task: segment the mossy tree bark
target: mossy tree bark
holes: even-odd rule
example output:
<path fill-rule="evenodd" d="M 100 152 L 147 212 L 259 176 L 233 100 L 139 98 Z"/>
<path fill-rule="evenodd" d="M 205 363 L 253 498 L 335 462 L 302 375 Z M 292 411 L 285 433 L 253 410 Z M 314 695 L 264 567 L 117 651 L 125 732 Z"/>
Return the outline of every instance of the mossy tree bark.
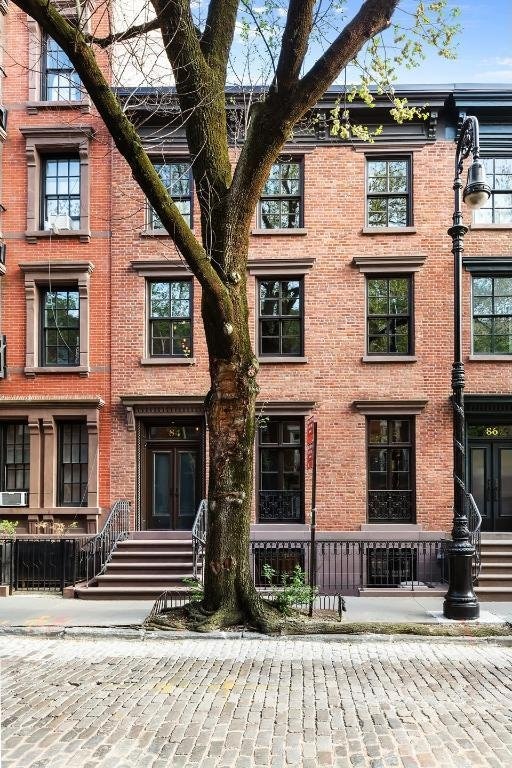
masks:
<path fill-rule="evenodd" d="M 34 18 L 68 55 L 119 150 L 131 168 L 132 174 L 169 233 L 202 288 L 202 311 L 209 356 L 211 387 L 206 404 L 210 434 L 209 507 L 204 608 L 217 625 L 246 620 L 265 626 L 264 607 L 253 585 L 249 565 L 249 531 L 252 494 L 257 362 L 250 344 L 246 288 L 246 274 L 250 224 L 263 184 L 296 123 L 311 109 L 344 67 L 353 60 L 365 42 L 387 27 L 399 0 L 364 0 L 359 11 L 307 73 L 300 77 L 314 21 L 315 0 L 290 0 L 274 78 L 265 97 L 253 105 L 245 139 L 234 173 L 229 160 L 225 92 L 227 66 L 235 29 L 240 0 L 210 0 L 207 18 L 202 33 L 194 25 L 189 0 L 152 0 L 156 20 L 100 39 L 70 23 L 49 0 L 12 0 L 14 4 Z M 197 240 L 168 193 L 145 150 L 138 133 L 109 84 L 98 63 L 97 52 L 112 45 L 117 39 L 134 37 L 159 28 L 174 75 L 177 94 L 183 118 L 201 215 L 202 241 Z"/>

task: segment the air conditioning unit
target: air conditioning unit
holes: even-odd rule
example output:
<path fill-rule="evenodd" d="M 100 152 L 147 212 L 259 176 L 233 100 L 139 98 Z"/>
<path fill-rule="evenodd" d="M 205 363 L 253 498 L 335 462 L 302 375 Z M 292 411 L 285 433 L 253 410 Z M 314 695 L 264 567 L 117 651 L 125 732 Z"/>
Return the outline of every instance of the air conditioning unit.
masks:
<path fill-rule="evenodd" d="M 28 502 L 28 493 L 25 491 L 5 491 L 0 493 L 0 507 L 20 507 L 27 506 Z"/>
<path fill-rule="evenodd" d="M 45 230 L 52 230 L 54 234 L 58 234 L 64 231 L 72 229 L 72 223 L 70 217 L 67 215 L 56 215 L 49 218 L 45 223 Z"/>

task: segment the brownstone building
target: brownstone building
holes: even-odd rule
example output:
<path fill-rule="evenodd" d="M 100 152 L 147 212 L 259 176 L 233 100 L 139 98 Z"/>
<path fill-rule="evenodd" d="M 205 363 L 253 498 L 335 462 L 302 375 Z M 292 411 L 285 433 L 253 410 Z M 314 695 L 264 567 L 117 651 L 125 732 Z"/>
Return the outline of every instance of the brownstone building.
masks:
<path fill-rule="evenodd" d="M 372 111 L 353 103 L 355 119 L 383 130 L 373 144 L 331 136 L 332 111 L 342 91 L 327 92 L 314 117 L 298 129 L 271 173 L 254 216 L 248 270 L 253 340 L 260 367 L 260 426 L 255 447 L 254 538 L 307 537 L 311 512 L 311 472 L 307 467 L 306 424 L 314 417 L 318 431 L 317 524 L 322 535 L 341 533 L 365 540 L 435 539 L 449 532 L 452 516 L 452 422 L 450 384 L 453 341 L 453 258 L 446 230 L 451 224 L 455 141 L 465 114 L 480 118 L 481 149 L 493 195 L 485 209 L 464 218 L 469 228 L 464 259 L 463 345 L 466 368 L 467 475 L 487 533 L 512 532 L 512 89 L 503 86 L 407 86 L 397 89 L 425 114 L 399 126 L 389 118 L 389 104 L 380 96 Z M 204 400 L 209 387 L 208 362 L 200 311 L 200 289 L 130 175 L 61 50 L 16 8 L 10 8 L 3 22 L 10 45 L 2 96 L 3 184 L 1 328 L 6 340 L 0 386 L 0 517 L 20 520 L 20 529 L 35 533 L 44 524 L 75 522 L 79 531 L 94 532 L 116 499 L 130 499 L 133 531 L 189 531 L 206 488 L 208 464 Z M 157 108 L 149 90 L 129 102 L 141 118 L 143 141 L 186 219 L 199 235 L 199 219 L 184 134 L 173 121 L 173 93 L 160 91 Z M 229 119 L 235 163 L 244 103 L 234 91 Z"/>

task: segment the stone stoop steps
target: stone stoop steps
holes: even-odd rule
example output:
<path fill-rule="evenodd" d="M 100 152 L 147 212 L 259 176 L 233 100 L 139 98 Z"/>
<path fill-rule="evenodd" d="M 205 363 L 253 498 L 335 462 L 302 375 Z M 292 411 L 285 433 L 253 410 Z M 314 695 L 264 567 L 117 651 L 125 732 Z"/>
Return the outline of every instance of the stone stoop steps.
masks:
<path fill-rule="evenodd" d="M 487 534 L 483 533 L 481 543 L 481 571 L 475 593 L 479 599 L 487 601 L 512 601 L 512 533 L 498 534 Z"/>
<path fill-rule="evenodd" d="M 191 531 L 136 531 L 130 533 L 130 537 L 118 543 L 106 568 L 105 573 L 96 577 L 87 587 L 83 586 L 75 587 L 75 597 L 79 599 L 124 599 L 129 600 L 140 599 L 155 600 L 166 590 L 175 595 L 187 595 L 190 589 L 184 583 L 184 579 L 193 577 L 193 558 Z"/>

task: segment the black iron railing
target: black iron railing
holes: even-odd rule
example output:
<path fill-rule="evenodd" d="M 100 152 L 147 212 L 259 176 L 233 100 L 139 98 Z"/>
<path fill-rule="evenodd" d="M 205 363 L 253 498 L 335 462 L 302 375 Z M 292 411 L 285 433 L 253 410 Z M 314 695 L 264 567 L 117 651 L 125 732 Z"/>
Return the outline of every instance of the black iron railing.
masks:
<path fill-rule="evenodd" d="M 319 596 L 333 596 L 339 594 L 357 594 L 361 590 L 372 588 L 394 588 L 398 590 L 429 590 L 447 582 L 446 540 L 407 541 L 399 540 L 367 541 L 341 538 L 334 539 L 316 541 L 316 565 L 313 586 L 317 587 Z M 283 574 L 290 574 L 297 565 L 309 576 L 311 545 L 309 541 L 260 540 L 251 542 L 251 555 L 254 579 L 257 587 L 271 587 L 264 575 L 263 565 L 268 564 L 274 572 L 273 583 L 281 584 Z"/>
<path fill-rule="evenodd" d="M 207 520 L 208 503 L 206 499 L 202 499 L 199 505 L 193 525 L 192 530 L 193 560 L 193 577 L 198 581 L 203 582 L 203 568 L 204 554 L 206 542 Z"/>
<path fill-rule="evenodd" d="M 301 492 L 297 490 L 279 491 L 267 491 L 259 490 L 259 508 L 258 513 L 260 522 L 302 522 L 302 497 Z"/>
<path fill-rule="evenodd" d="M 76 583 L 79 578 L 80 566 L 80 551 L 84 541 L 84 537 L 56 538 L 51 536 L 37 537 L 19 537 L 11 539 L 4 539 L 0 541 L 2 583 L 8 585 L 10 593 L 14 591 L 33 591 L 56 592 L 62 591 L 65 587 Z"/>
<path fill-rule="evenodd" d="M 412 491 L 408 490 L 387 490 L 385 491 L 370 491 L 368 498 L 368 518 L 369 522 L 413 522 L 412 497 Z"/>
<path fill-rule="evenodd" d="M 477 583 L 481 568 L 481 530 L 482 518 L 480 512 L 472 494 L 465 491 L 466 512 L 468 523 L 468 527 L 470 534 L 470 541 L 474 548 L 472 574 L 473 584 Z"/>
<path fill-rule="evenodd" d="M 130 506 L 128 500 L 118 500 L 114 504 L 102 530 L 96 535 L 88 540 L 83 546 L 80 553 L 79 581 L 84 581 L 88 583 L 96 576 L 103 572 L 112 555 L 113 550 L 118 542 L 127 538 L 130 530 Z"/>

